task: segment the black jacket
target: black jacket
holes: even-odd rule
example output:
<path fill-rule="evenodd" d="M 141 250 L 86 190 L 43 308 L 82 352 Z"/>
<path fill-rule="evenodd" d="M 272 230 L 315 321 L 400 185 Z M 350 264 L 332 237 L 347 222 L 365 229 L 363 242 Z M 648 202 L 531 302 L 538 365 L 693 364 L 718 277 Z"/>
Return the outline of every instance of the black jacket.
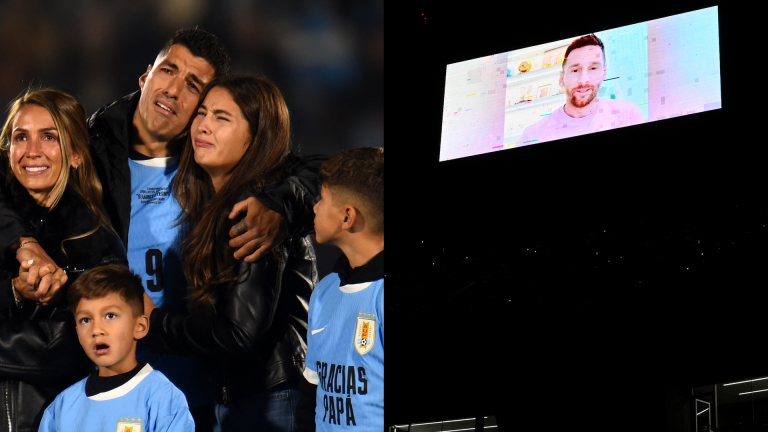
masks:
<path fill-rule="evenodd" d="M 26 301 L 21 309 L 16 306 L 11 289 L 11 278 L 18 276 L 18 263 L 10 252 L 3 261 L 3 268 L 0 272 L 0 431 L 37 431 L 45 408 L 64 389 L 86 376 L 91 363 L 78 341 L 73 317 L 64 298 L 52 306 L 43 306 L 39 303 Z M 123 246 L 115 233 L 104 227 L 87 237 L 64 242 L 65 255 L 61 250 L 61 240 L 89 231 L 94 222 L 93 214 L 84 199 L 68 187 L 57 206 L 49 212 L 44 208 L 37 206 L 32 198 L 16 181 L 9 188 L 3 190 L 6 201 L 25 222 L 24 229 L 35 235 L 54 261 L 61 267 L 69 267 L 67 288 L 81 273 L 75 270 L 90 268 L 103 263 L 127 263 Z"/>
<path fill-rule="evenodd" d="M 225 295 L 218 299 L 213 307 L 202 308 L 193 314 L 176 314 L 159 309 L 153 310 L 150 320 L 150 343 L 154 352 L 200 357 L 207 361 L 213 392 L 218 403 L 225 403 L 287 382 L 298 387 L 298 379 L 303 373 L 306 350 L 308 306 L 311 293 L 317 283 L 316 260 L 309 236 L 286 241 L 278 249 L 279 260 L 271 254 L 256 263 L 239 262 L 240 278 L 228 286 Z"/>

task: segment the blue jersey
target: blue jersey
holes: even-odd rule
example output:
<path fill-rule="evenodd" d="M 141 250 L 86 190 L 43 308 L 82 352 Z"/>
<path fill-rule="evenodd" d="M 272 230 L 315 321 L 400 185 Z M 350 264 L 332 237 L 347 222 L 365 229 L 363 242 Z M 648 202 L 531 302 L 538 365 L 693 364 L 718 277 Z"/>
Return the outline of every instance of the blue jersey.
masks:
<path fill-rule="evenodd" d="M 304 375 L 309 382 L 317 385 L 315 420 L 317 431 L 380 431 L 384 430 L 384 281 L 380 279 L 375 281 L 340 286 L 340 279 L 337 273 L 330 273 L 317 285 L 310 300 L 306 365 Z"/>
<path fill-rule="evenodd" d="M 181 265 L 181 243 L 183 239 L 183 227 L 177 224 L 181 209 L 171 190 L 171 183 L 178 167 L 178 157 L 173 158 L 158 158 L 146 160 L 128 160 L 131 171 L 131 189 L 132 195 L 129 234 L 128 239 L 128 258 L 131 269 L 142 278 L 145 290 L 157 307 L 169 308 L 175 311 L 183 311 L 183 299 L 185 288 Z"/>
<path fill-rule="evenodd" d="M 171 190 L 171 184 L 178 168 L 178 156 L 173 157 L 136 160 L 129 159 L 131 174 L 131 208 L 127 255 L 130 268 L 142 278 L 145 290 L 156 306 L 175 312 L 185 312 L 186 285 L 181 266 L 181 256 L 184 227 L 178 224 L 181 208 Z M 207 382 L 198 378 L 206 373 L 202 361 L 196 358 L 168 355 L 160 356 L 152 354 L 147 342 L 143 339 L 138 341 L 136 355 L 137 361 L 151 364 L 153 368 L 162 372 L 178 387 L 184 392 L 191 408 L 197 407 L 212 400 Z"/>
<path fill-rule="evenodd" d="M 86 378 L 71 386 L 58 395 L 45 411 L 39 428 L 39 432 L 83 431 L 98 432 L 193 432 L 195 428 L 185 397 L 163 374 L 146 365 L 139 373 L 124 384 L 112 390 L 89 397 L 85 393 Z"/>

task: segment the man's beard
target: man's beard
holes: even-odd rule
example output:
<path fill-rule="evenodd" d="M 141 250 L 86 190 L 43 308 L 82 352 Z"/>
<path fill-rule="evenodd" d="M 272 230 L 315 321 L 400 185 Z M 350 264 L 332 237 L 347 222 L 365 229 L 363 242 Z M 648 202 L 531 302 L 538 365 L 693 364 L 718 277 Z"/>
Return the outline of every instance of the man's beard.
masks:
<path fill-rule="evenodd" d="M 576 88 L 571 91 L 567 91 L 568 99 L 573 106 L 577 108 L 583 108 L 593 101 L 596 97 L 599 89 L 599 84 L 596 89 L 594 86 L 584 86 Z M 576 91 L 582 89 L 590 89 L 590 95 L 583 99 L 579 99 L 577 96 Z"/>

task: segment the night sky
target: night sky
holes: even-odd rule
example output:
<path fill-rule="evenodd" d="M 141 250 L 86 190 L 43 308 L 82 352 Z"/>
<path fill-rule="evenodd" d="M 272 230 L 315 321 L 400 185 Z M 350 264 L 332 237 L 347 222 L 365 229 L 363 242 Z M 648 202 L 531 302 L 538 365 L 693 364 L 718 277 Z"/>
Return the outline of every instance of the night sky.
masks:
<path fill-rule="evenodd" d="M 766 202 L 766 140 L 759 119 L 762 72 L 754 71 L 753 91 L 744 91 L 748 39 L 761 27 L 732 5 L 719 5 L 723 109 L 559 141 L 438 163 L 445 64 L 712 6 L 705 2 L 656 5 L 629 13 L 616 6 L 586 13 L 588 21 L 574 19 L 573 14 L 548 12 L 542 26 L 533 5 L 505 6 L 496 11 L 477 4 L 471 11 L 422 2 L 398 15 L 388 10 L 388 28 L 398 27 L 400 36 L 387 47 L 388 72 L 387 89 L 387 138 L 390 156 L 387 273 L 390 352 L 387 367 L 387 424 L 429 421 L 506 412 L 527 425 L 583 424 L 658 430 L 667 417 L 664 388 L 690 394 L 690 386 L 768 374 L 768 356 L 765 349 L 768 206 Z M 643 404 L 643 415 L 629 421 L 627 401 Z M 601 417 L 583 416 L 599 407 Z"/>

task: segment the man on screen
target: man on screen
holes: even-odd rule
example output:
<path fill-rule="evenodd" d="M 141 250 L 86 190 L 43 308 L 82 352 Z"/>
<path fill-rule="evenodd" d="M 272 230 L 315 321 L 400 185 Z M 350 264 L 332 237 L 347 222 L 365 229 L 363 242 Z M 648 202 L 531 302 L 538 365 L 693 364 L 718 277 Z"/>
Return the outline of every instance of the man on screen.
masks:
<path fill-rule="evenodd" d="M 644 118 L 639 108 L 630 102 L 607 99 L 601 99 L 597 97 L 601 84 L 606 76 L 606 64 L 603 42 L 593 34 L 575 39 L 567 49 L 559 81 L 560 86 L 564 88 L 566 96 L 566 103 L 541 120 L 526 128 L 518 141 L 517 146 L 527 145 L 571 137 L 644 122 Z"/>

